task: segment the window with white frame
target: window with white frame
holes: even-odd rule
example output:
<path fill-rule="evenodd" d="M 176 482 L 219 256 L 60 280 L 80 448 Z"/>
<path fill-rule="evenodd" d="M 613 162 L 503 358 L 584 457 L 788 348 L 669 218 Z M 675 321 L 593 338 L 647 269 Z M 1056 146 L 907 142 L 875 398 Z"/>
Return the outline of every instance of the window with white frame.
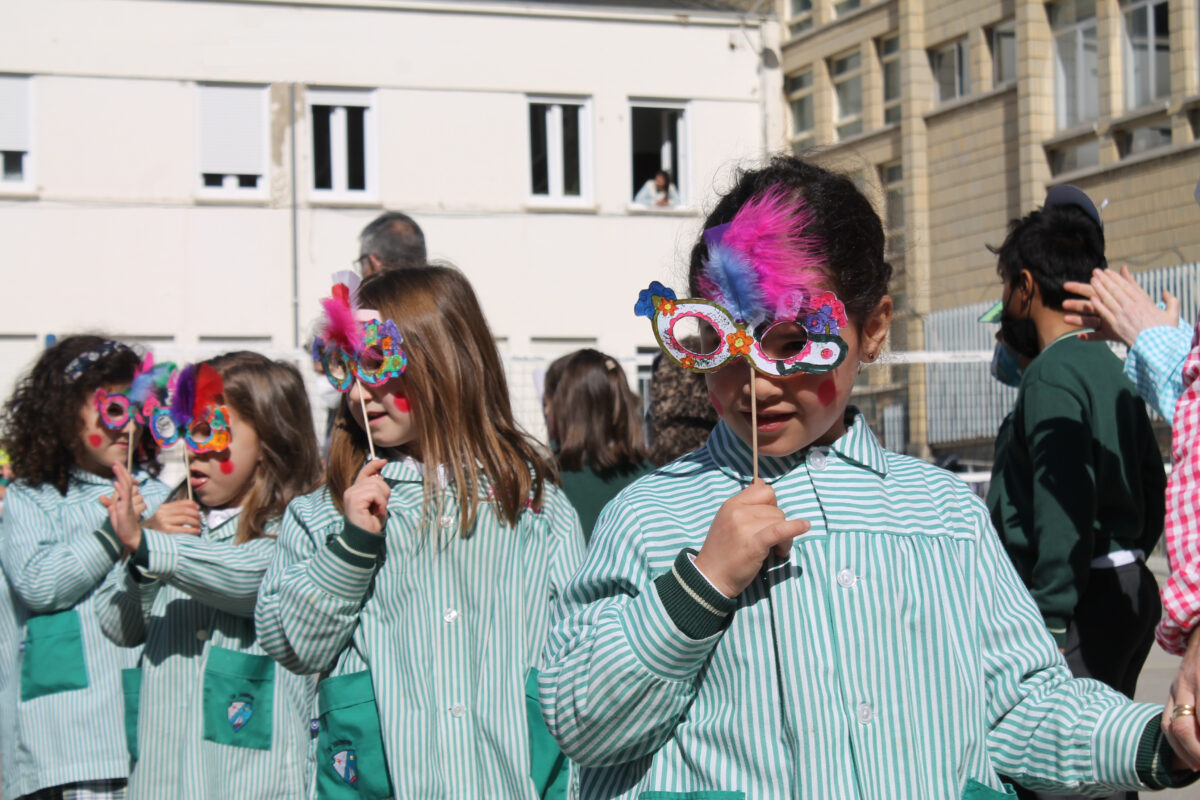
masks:
<path fill-rule="evenodd" d="M 884 191 L 885 205 L 884 219 L 887 236 L 887 248 L 889 252 L 903 250 L 905 221 L 903 183 L 903 170 L 900 161 L 879 166 L 879 178 Z"/>
<path fill-rule="evenodd" d="M 883 84 L 883 119 L 885 124 L 893 124 L 901 121 L 901 81 L 900 40 L 897 34 L 879 40 L 877 44 Z"/>
<path fill-rule="evenodd" d="M 686 206 L 689 201 L 687 115 L 685 104 L 646 104 L 634 101 L 631 105 L 631 137 L 632 195 L 634 203 L 659 208 Z M 665 173 L 665 185 L 660 186 L 660 173 Z"/>
<path fill-rule="evenodd" d="M 570 100 L 551 98 L 529 98 L 530 161 L 531 167 L 531 195 L 534 199 L 567 202 L 589 202 L 591 195 L 591 140 L 590 107 L 586 100 Z"/>
<path fill-rule="evenodd" d="M 1125 78 L 1124 85 L 1126 109 L 1134 109 L 1170 95 L 1170 58 L 1168 0 L 1122 0 L 1123 25 L 1124 67 Z"/>
<path fill-rule="evenodd" d="M 312 135 L 313 175 L 313 192 L 319 196 L 360 198 L 376 194 L 375 159 L 375 130 L 374 91 L 312 89 L 307 92 Z"/>
<path fill-rule="evenodd" d="M 857 50 L 829 60 L 829 71 L 834 90 L 836 133 L 839 140 L 845 139 L 861 133 L 863 129 L 862 110 L 862 62 L 861 51 Z"/>
<path fill-rule="evenodd" d="M 813 27 L 814 21 L 812 0 L 789 0 L 789 14 L 788 27 L 789 35 L 795 36 Z"/>
<path fill-rule="evenodd" d="M 969 44 L 965 38 L 947 44 L 930 51 L 930 61 L 936 87 L 938 102 L 946 102 L 970 94 Z"/>
<path fill-rule="evenodd" d="M 1059 130 L 1066 129 L 1097 118 L 1099 114 L 1099 94 L 1097 32 L 1095 0 L 1063 0 L 1047 7 L 1054 39 L 1055 94 L 1056 120 Z"/>
<path fill-rule="evenodd" d="M 814 126 L 813 73 L 811 68 L 789 76 L 786 80 L 786 86 L 791 116 L 791 140 L 793 152 L 800 153 L 812 146 Z"/>
<path fill-rule="evenodd" d="M 266 188 L 268 133 L 268 107 L 266 86 L 199 85 L 198 90 L 198 155 L 201 190 L 206 193 L 237 194 L 263 194 Z"/>
<path fill-rule="evenodd" d="M 1016 29 L 1015 21 L 1010 20 L 993 27 L 990 33 L 990 40 L 993 65 L 993 76 L 994 86 L 998 87 L 1016 80 L 1017 76 L 1017 52 Z"/>
<path fill-rule="evenodd" d="M 13 189 L 27 187 L 32 181 L 31 131 L 32 125 L 31 100 L 31 80 L 24 76 L 0 76 L 0 191 L 7 188 Z"/>

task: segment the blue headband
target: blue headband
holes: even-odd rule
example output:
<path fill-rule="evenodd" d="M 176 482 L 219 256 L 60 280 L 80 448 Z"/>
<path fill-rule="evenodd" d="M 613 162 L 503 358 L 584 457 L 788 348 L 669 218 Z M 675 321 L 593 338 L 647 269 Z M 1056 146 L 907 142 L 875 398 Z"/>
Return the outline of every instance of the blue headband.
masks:
<path fill-rule="evenodd" d="M 89 369 L 105 357 L 117 351 L 130 351 L 129 347 L 119 342 L 111 340 L 106 340 L 96 349 L 87 351 L 75 357 L 64 370 L 64 375 L 68 380 L 73 382 L 77 380 Z"/>

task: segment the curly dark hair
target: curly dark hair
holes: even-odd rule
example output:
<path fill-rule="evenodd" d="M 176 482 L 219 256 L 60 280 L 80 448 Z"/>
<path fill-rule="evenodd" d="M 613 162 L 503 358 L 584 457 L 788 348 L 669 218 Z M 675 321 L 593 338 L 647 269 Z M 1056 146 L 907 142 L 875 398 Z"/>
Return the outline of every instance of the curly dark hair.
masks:
<path fill-rule="evenodd" d="M 825 242 L 826 271 L 836 294 L 843 303 L 849 316 L 860 326 L 886 293 L 893 269 L 884 258 L 885 237 L 880 220 L 870 203 L 847 177 L 791 156 L 778 155 L 764 168 L 740 171 L 733 188 L 723 196 L 704 222 L 705 230 L 730 222 L 746 202 L 773 189 L 782 189 L 802 199 L 813 214 L 814 220 L 809 229 Z M 692 249 L 689 270 L 689 287 L 692 297 L 703 297 L 696 280 L 709 253 L 702 234 Z"/>
<path fill-rule="evenodd" d="M 35 486 L 50 484 L 65 496 L 69 485 L 70 473 L 82 454 L 80 409 L 92 396 L 97 387 L 131 383 L 140 361 L 138 354 L 128 347 L 114 350 L 89 367 L 75 380 L 68 379 L 66 368 L 77 356 L 100 347 L 108 340 L 97 335 L 72 335 L 64 338 L 45 350 L 27 375 L 23 377 L 12 396 L 5 405 L 0 426 L 0 446 L 9 453 L 14 478 Z M 135 457 L 138 464 L 154 475 L 161 469 L 156 459 L 158 449 L 151 436 L 142 436 Z"/>

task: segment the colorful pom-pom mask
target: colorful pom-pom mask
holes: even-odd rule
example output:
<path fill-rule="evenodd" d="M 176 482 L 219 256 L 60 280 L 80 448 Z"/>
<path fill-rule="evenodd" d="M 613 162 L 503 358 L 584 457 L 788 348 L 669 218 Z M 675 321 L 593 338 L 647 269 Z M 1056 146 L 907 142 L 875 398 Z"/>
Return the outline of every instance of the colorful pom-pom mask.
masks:
<path fill-rule="evenodd" d="M 152 419 L 150 427 L 153 435 L 161 435 L 173 442 L 182 437 L 189 450 L 195 453 L 219 452 L 228 448 L 231 441 L 228 409 L 217 400 L 224 392 L 223 382 L 219 373 L 208 363 L 186 366 L 179 374 L 167 414 L 170 424 L 160 416 Z"/>
<path fill-rule="evenodd" d="M 791 200 L 783 192 L 772 191 L 749 200 L 728 223 L 704 232 L 709 254 L 696 280 L 706 298 L 678 299 L 672 290 L 655 281 L 640 293 L 634 312 L 650 318 L 659 347 L 677 364 L 695 372 L 709 372 L 722 368 L 735 358 L 744 357 L 762 374 L 784 377 L 800 373 L 818 374 L 834 369 L 844 361 L 848 348 L 839 331 L 849 323 L 843 303 L 831 292 L 825 291 L 821 240 L 806 231 L 813 219 L 802 201 Z M 675 327 L 686 319 L 697 319 L 706 339 L 716 340 L 713 349 L 698 353 L 684 345 Z"/>
<path fill-rule="evenodd" d="M 325 311 L 325 323 L 320 337 L 314 343 L 314 356 L 319 355 L 326 378 L 340 392 L 348 392 L 356 379 L 366 385 L 378 385 L 401 375 L 406 368 L 407 360 L 401 345 L 402 337 L 395 323 L 391 319 L 380 320 L 376 311 L 358 308 L 356 297 L 359 277 L 349 272 L 335 274 L 332 296 L 321 301 Z"/>

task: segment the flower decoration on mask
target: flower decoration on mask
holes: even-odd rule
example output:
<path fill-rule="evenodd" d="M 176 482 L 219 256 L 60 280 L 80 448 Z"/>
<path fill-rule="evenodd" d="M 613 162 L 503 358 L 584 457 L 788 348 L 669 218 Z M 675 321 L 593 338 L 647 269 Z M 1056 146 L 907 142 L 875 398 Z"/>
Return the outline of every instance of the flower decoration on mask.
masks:
<path fill-rule="evenodd" d="M 168 413 L 176 429 L 175 439 L 181 435 L 188 449 L 194 453 L 219 452 L 228 448 L 231 440 L 228 410 L 219 400 L 224 390 L 222 378 L 215 368 L 206 363 L 186 366 L 180 371 L 172 397 Z"/>
<path fill-rule="evenodd" d="M 129 389 L 111 392 L 102 387 L 97 388 L 93 395 L 93 401 L 102 422 L 108 428 L 118 430 L 125 428 L 132 418 L 138 425 L 147 425 L 150 418 L 146 408 L 152 404 L 157 404 L 165 393 L 175 365 L 169 362 L 155 365 L 152 353 L 147 353 L 136 370 Z"/>
<path fill-rule="evenodd" d="M 678 299 L 674 291 L 656 281 L 640 293 L 634 312 L 651 319 L 655 335 L 663 351 L 681 367 L 698 372 L 716 371 L 738 357 L 747 358 L 756 370 L 774 376 L 829 372 L 844 361 L 848 348 L 839 331 L 849 323 L 843 303 L 825 287 L 823 242 L 809 230 L 814 218 L 803 202 L 780 191 L 772 190 L 748 200 L 729 222 L 707 230 L 703 236 L 709 252 L 695 281 L 703 298 Z M 707 352 L 696 352 L 684 345 L 674 329 L 684 319 L 694 319 L 699 323 Z"/>
<path fill-rule="evenodd" d="M 319 360 L 327 379 L 339 392 L 348 392 L 356 379 L 366 385 L 378 385 L 401 375 L 406 368 L 407 360 L 401 345 L 402 337 L 395 323 L 389 319 L 379 320 L 377 312 L 359 308 L 357 300 L 359 277 L 350 271 L 333 275 L 334 283 L 331 296 L 320 301 L 326 317 L 320 337 L 313 342 L 313 360 Z"/>

